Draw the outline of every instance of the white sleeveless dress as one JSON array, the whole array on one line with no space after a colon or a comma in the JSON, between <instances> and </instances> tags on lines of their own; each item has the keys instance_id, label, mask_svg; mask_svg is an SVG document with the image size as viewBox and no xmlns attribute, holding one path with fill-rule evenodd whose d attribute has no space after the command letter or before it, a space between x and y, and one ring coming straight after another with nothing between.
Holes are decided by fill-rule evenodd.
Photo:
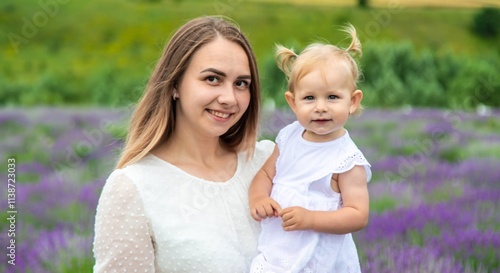
<instances>
[{"instance_id":1,"label":"white sleeveless dress","mask_svg":"<svg viewBox=\"0 0 500 273\"><path fill-rule=\"evenodd\" d=\"M341 195L331 189L330 182L333 173L343 173L358 165L364 166L367 173L367 183L371 177L370 165L364 156L351 139L347 131L344 136L329 142L320 143L307 141L302 138L304 128L296 121L281 130L276 139L280 152L276 165L276 175L274 179L271 197L277 201L282 208L293 206L300 206L311 210L332 211L336 210L342 206ZM254 258L251 268L251 273L312 272L360 272L359 258L351 234L340 235L314 232L309 230L285 232L282 227L282 220L278 217L264 219L261 223L262 230L259 239L259 255Z\"/></svg>"}]
</instances>

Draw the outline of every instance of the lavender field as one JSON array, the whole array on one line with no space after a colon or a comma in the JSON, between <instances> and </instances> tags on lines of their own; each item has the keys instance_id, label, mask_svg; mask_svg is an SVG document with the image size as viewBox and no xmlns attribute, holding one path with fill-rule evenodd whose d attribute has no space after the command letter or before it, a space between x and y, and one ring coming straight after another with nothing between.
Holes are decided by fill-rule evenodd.
<instances>
[{"instance_id":1,"label":"lavender field","mask_svg":"<svg viewBox=\"0 0 500 273\"><path fill-rule=\"evenodd\" d=\"M426 109L382 110L369 109L360 118L351 120L348 127L350 134L372 164L373 177L369 185L371 204L370 222L366 229L354 234L364 272L500 272L500 147L500 111L486 111L479 113ZM125 133L129 109L1 109L0 114L0 130L2 137L0 144L2 187L1 204L0 239L1 245L0 272L91 272L93 263L92 249L94 214L101 189L114 164ZM274 112L263 115L261 138L272 138L279 128L294 119L290 112ZM8 178L15 174L15 186L8 186Z\"/></svg>"}]
</instances>

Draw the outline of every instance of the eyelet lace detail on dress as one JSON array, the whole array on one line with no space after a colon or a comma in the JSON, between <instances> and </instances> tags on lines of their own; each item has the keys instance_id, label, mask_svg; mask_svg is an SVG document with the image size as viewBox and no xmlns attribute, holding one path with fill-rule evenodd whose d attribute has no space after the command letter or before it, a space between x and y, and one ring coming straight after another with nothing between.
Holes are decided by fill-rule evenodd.
<instances>
[{"instance_id":1,"label":"eyelet lace detail on dress","mask_svg":"<svg viewBox=\"0 0 500 273\"><path fill-rule=\"evenodd\" d=\"M359 165L364 166L367 176L367 181L368 183L371 179L372 173L369 167L370 166L367 160L361 151L358 150L353 152L347 156L338 163L337 168L332 172L335 173L343 173L348 171L354 167L354 166Z\"/></svg>"}]
</instances>

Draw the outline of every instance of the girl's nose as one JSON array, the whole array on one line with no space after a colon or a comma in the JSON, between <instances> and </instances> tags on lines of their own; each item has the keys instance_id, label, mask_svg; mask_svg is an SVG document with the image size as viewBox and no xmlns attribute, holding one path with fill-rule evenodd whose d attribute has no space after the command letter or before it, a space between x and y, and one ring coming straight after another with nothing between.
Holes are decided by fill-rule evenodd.
<instances>
[{"instance_id":1,"label":"girl's nose","mask_svg":"<svg viewBox=\"0 0 500 273\"><path fill-rule=\"evenodd\" d=\"M318 99L316 102L315 107L315 111L318 112L325 112L327 110L326 106L326 102L325 104L324 100Z\"/></svg>"}]
</instances>

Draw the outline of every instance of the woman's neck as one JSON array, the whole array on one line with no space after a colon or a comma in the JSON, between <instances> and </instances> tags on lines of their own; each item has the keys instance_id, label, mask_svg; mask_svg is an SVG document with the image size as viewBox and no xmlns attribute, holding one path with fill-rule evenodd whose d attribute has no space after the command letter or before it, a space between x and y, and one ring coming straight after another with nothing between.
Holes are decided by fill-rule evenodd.
<instances>
[{"instance_id":1,"label":"woman's neck","mask_svg":"<svg viewBox=\"0 0 500 273\"><path fill-rule=\"evenodd\" d=\"M168 162L173 165L194 176L211 181L224 182L229 180L234 174L237 168L238 161L236 153L232 152L222 146L218 138L210 139L204 139L194 136L181 136L173 134L171 138L151 152L156 156L161 159Z\"/></svg>"}]
</instances>

